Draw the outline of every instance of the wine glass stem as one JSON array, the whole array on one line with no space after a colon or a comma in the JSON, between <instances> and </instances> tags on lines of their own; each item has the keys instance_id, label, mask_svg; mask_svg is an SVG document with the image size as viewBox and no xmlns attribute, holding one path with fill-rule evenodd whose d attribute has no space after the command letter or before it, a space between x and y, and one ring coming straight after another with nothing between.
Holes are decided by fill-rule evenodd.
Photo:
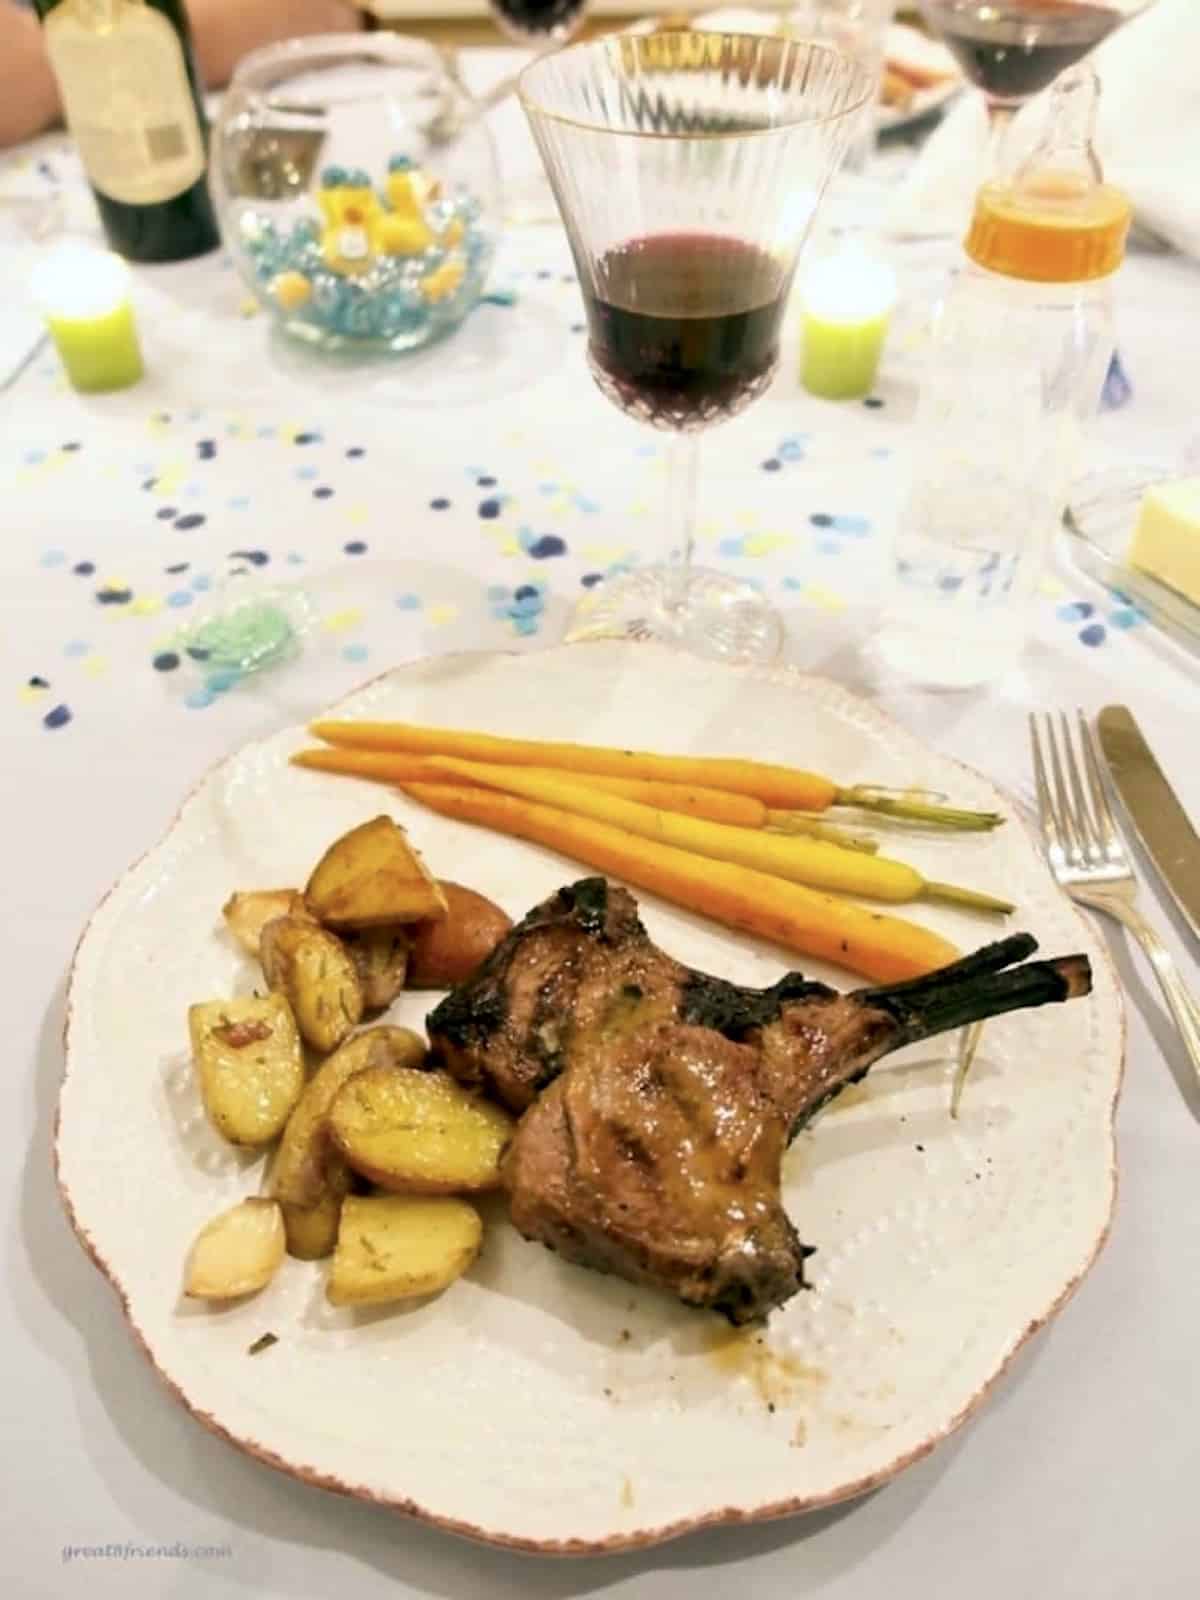
<instances>
[{"instance_id":1,"label":"wine glass stem","mask_svg":"<svg viewBox=\"0 0 1200 1600\"><path fill-rule=\"evenodd\" d=\"M988 143L986 163L986 178L991 179L996 177L1004 170L1005 154L1009 131L1015 116L1016 107L1009 103L987 98L988 126Z\"/></svg>"},{"instance_id":2,"label":"wine glass stem","mask_svg":"<svg viewBox=\"0 0 1200 1600\"><path fill-rule=\"evenodd\" d=\"M665 523L669 537L668 556L671 575L671 606L681 608L685 606L694 551L699 439L698 432L673 432L667 447Z\"/></svg>"}]
</instances>

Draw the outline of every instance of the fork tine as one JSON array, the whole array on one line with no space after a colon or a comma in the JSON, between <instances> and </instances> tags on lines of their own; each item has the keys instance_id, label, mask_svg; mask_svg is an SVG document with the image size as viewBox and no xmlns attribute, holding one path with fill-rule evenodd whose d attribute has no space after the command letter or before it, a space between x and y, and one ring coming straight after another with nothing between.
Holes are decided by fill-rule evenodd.
<instances>
[{"instance_id":1,"label":"fork tine","mask_svg":"<svg viewBox=\"0 0 1200 1600\"><path fill-rule=\"evenodd\" d=\"M1050 764L1060 827L1064 836L1066 853L1069 859L1073 857L1076 864L1083 864L1086 855L1074 817L1065 779L1058 743L1051 714L1045 713L1044 720L1046 741L1050 756Z\"/></svg>"},{"instance_id":2,"label":"fork tine","mask_svg":"<svg viewBox=\"0 0 1200 1600\"><path fill-rule=\"evenodd\" d=\"M1074 741L1066 711L1060 711L1059 715L1062 737L1063 759L1073 798L1082 846L1087 854L1098 862L1102 860L1103 852L1098 829L1092 819L1082 781L1080 764L1075 755Z\"/></svg>"},{"instance_id":3,"label":"fork tine","mask_svg":"<svg viewBox=\"0 0 1200 1600\"><path fill-rule=\"evenodd\" d=\"M1062 842L1048 781L1036 716L1030 712L1029 726L1038 814L1044 844L1048 852L1062 851Z\"/></svg>"},{"instance_id":4,"label":"fork tine","mask_svg":"<svg viewBox=\"0 0 1200 1600\"><path fill-rule=\"evenodd\" d=\"M1122 838L1116 824L1107 796L1097 753L1094 735L1082 711L1077 712L1080 738L1092 801L1093 808L1099 829L1104 850L1109 855L1124 854Z\"/></svg>"}]
</instances>

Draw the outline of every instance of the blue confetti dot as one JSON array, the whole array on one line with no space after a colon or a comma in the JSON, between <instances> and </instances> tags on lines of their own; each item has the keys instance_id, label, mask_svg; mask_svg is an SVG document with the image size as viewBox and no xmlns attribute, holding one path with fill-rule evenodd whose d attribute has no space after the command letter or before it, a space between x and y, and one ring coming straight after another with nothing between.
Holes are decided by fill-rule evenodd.
<instances>
[{"instance_id":1,"label":"blue confetti dot","mask_svg":"<svg viewBox=\"0 0 1200 1600\"><path fill-rule=\"evenodd\" d=\"M824 513L810 514L809 521L812 526L818 528L828 528L833 526L834 519L831 515Z\"/></svg>"},{"instance_id":2,"label":"blue confetti dot","mask_svg":"<svg viewBox=\"0 0 1200 1600\"><path fill-rule=\"evenodd\" d=\"M368 659L369 651L366 645L359 643L352 643L345 646L342 651L343 659L352 662L361 662Z\"/></svg>"},{"instance_id":3,"label":"blue confetti dot","mask_svg":"<svg viewBox=\"0 0 1200 1600\"><path fill-rule=\"evenodd\" d=\"M740 558L745 555L744 540L742 536L729 536L722 539L719 544L719 553L724 556L734 558Z\"/></svg>"},{"instance_id":4,"label":"blue confetti dot","mask_svg":"<svg viewBox=\"0 0 1200 1600\"><path fill-rule=\"evenodd\" d=\"M206 520L205 515L200 513L189 513L177 518L174 524L175 528L181 531L189 531L204 524Z\"/></svg>"},{"instance_id":5,"label":"blue confetti dot","mask_svg":"<svg viewBox=\"0 0 1200 1600\"><path fill-rule=\"evenodd\" d=\"M517 615L511 618L515 632L523 636L532 636L537 632L539 619L533 615Z\"/></svg>"},{"instance_id":6,"label":"blue confetti dot","mask_svg":"<svg viewBox=\"0 0 1200 1600\"><path fill-rule=\"evenodd\" d=\"M782 466L782 462L774 456L763 461L761 464L763 471L772 473L780 471Z\"/></svg>"},{"instance_id":7,"label":"blue confetti dot","mask_svg":"<svg viewBox=\"0 0 1200 1600\"><path fill-rule=\"evenodd\" d=\"M320 468L310 463L297 468L295 474L298 479L303 480L312 480L318 477Z\"/></svg>"},{"instance_id":8,"label":"blue confetti dot","mask_svg":"<svg viewBox=\"0 0 1200 1600\"><path fill-rule=\"evenodd\" d=\"M177 508L170 506L165 506L157 509L155 514L157 519L167 521L174 519L177 514Z\"/></svg>"},{"instance_id":9,"label":"blue confetti dot","mask_svg":"<svg viewBox=\"0 0 1200 1600\"><path fill-rule=\"evenodd\" d=\"M64 726L72 720L72 713L66 704L59 704L46 713L42 719L44 726L48 729L56 729Z\"/></svg>"},{"instance_id":10,"label":"blue confetti dot","mask_svg":"<svg viewBox=\"0 0 1200 1600\"><path fill-rule=\"evenodd\" d=\"M510 307L516 304L516 295L513 291L499 290L481 296L481 303L501 307Z\"/></svg>"},{"instance_id":11,"label":"blue confetti dot","mask_svg":"<svg viewBox=\"0 0 1200 1600\"><path fill-rule=\"evenodd\" d=\"M1130 629L1134 627L1143 620L1143 614L1135 608L1129 607L1122 607L1111 612L1108 619L1110 625L1122 631Z\"/></svg>"},{"instance_id":12,"label":"blue confetti dot","mask_svg":"<svg viewBox=\"0 0 1200 1600\"><path fill-rule=\"evenodd\" d=\"M501 586L493 585L486 590L486 596L489 602L493 605L499 604L505 602L508 596L508 590Z\"/></svg>"},{"instance_id":13,"label":"blue confetti dot","mask_svg":"<svg viewBox=\"0 0 1200 1600\"><path fill-rule=\"evenodd\" d=\"M514 591L514 600L521 602L540 598L541 592L536 586L530 585L522 585Z\"/></svg>"},{"instance_id":14,"label":"blue confetti dot","mask_svg":"<svg viewBox=\"0 0 1200 1600\"><path fill-rule=\"evenodd\" d=\"M366 453L364 448L356 446L348 448L345 452L346 457L350 459L357 459L363 457Z\"/></svg>"},{"instance_id":15,"label":"blue confetti dot","mask_svg":"<svg viewBox=\"0 0 1200 1600\"><path fill-rule=\"evenodd\" d=\"M180 664L180 657L175 651L163 651L153 657L153 667L159 672L169 672L178 668Z\"/></svg>"},{"instance_id":16,"label":"blue confetti dot","mask_svg":"<svg viewBox=\"0 0 1200 1600\"><path fill-rule=\"evenodd\" d=\"M288 553L287 558L288 564L295 565L303 564L305 558L301 553L293 551Z\"/></svg>"},{"instance_id":17,"label":"blue confetti dot","mask_svg":"<svg viewBox=\"0 0 1200 1600\"><path fill-rule=\"evenodd\" d=\"M164 568L165 573L169 575L177 575L187 571L191 563L185 561L172 564Z\"/></svg>"},{"instance_id":18,"label":"blue confetti dot","mask_svg":"<svg viewBox=\"0 0 1200 1600\"><path fill-rule=\"evenodd\" d=\"M84 576L89 576L94 574L95 570L95 566L93 562L85 560L77 563L72 570L75 575Z\"/></svg>"},{"instance_id":19,"label":"blue confetti dot","mask_svg":"<svg viewBox=\"0 0 1200 1600\"><path fill-rule=\"evenodd\" d=\"M154 489L157 483L157 478L152 476L144 480L141 486L143 492L148 492Z\"/></svg>"},{"instance_id":20,"label":"blue confetti dot","mask_svg":"<svg viewBox=\"0 0 1200 1600\"><path fill-rule=\"evenodd\" d=\"M240 549L229 552L229 560L240 560L245 561L256 567L262 567L269 563L270 557L267 551L260 549Z\"/></svg>"},{"instance_id":21,"label":"blue confetti dot","mask_svg":"<svg viewBox=\"0 0 1200 1600\"><path fill-rule=\"evenodd\" d=\"M395 605L402 610L419 610L422 605L421 597L414 593L404 593L396 596Z\"/></svg>"},{"instance_id":22,"label":"blue confetti dot","mask_svg":"<svg viewBox=\"0 0 1200 1600\"><path fill-rule=\"evenodd\" d=\"M40 565L45 568L52 568L63 564L66 559L65 552L60 549L51 549L44 552L40 559Z\"/></svg>"},{"instance_id":23,"label":"blue confetti dot","mask_svg":"<svg viewBox=\"0 0 1200 1600\"><path fill-rule=\"evenodd\" d=\"M45 460L46 452L41 449L32 449L23 455L23 460L26 465L36 465Z\"/></svg>"},{"instance_id":24,"label":"blue confetti dot","mask_svg":"<svg viewBox=\"0 0 1200 1600\"><path fill-rule=\"evenodd\" d=\"M557 535L549 534L540 537L530 545L528 553L533 559L542 560L558 556L565 555L567 548L565 541Z\"/></svg>"},{"instance_id":25,"label":"blue confetti dot","mask_svg":"<svg viewBox=\"0 0 1200 1600\"><path fill-rule=\"evenodd\" d=\"M582 575L581 584L586 588L591 588L603 582L603 574L594 572Z\"/></svg>"},{"instance_id":26,"label":"blue confetti dot","mask_svg":"<svg viewBox=\"0 0 1200 1600\"><path fill-rule=\"evenodd\" d=\"M821 554L830 555L838 555L842 552L843 546L836 539L823 538L817 541L817 549Z\"/></svg>"},{"instance_id":27,"label":"blue confetti dot","mask_svg":"<svg viewBox=\"0 0 1200 1600\"><path fill-rule=\"evenodd\" d=\"M430 508L439 511L449 509L451 504L450 500L444 497L436 497L430 501Z\"/></svg>"},{"instance_id":28,"label":"blue confetti dot","mask_svg":"<svg viewBox=\"0 0 1200 1600\"><path fill-rule=\"evenodd\" d=\"M133 596L133 591L129 588L104 587L97 591L95 595L97 602L103 605L121 605L128 604Z\"/></svg>"},{"instance_id":29,"label":"blue confetti dot","mask_svg":"<svg viewBox=\"0 0 1200 1600\"><path fill-rule=\"evenodd\" d=\"M879 446L872 449L869 453L873 459L882 460L890 458L892 452L890 447Z\"/></svg>"},{"instance_id":30,"label":"blue confetti dot","mask_svg":"<svg viewBox=\"0 0 1200 1600\"><path fill-rule=\"evenodd\" d=\"M319 432L299 432L294 438L293 443L298 446L305 446L321 442L322 436Z\"/></svg>"},{"instance_id":31,"label":"blue confetti dot","mask_svg":"<svg viewBox=\"0 0 1200 1600\"><path fill-rule=\"evenodd\" d=\"M1095 608L1091 602L1085 601L1073 601L1061 605L1057 610L1057 616L1059 620L1070 623L1084 621L1093 616Z\"/></svg>"},{"instance_id":32,"label":"blue confetti dot","mask_svg":"<svg viewBox=\"0 0 1200 1600\"><path fill-rule=\"evenodd\" d=\"M494 487L497 482L496 478L489 474L484 474L477 477L476 481L477 486L485 488Z\"/></svg>"},{"instance_id":33,"label":"blue confetti dot","mask_svg":"<svg viewBox=\"0 0 1200 1600\"><path fill-rule=\"evenodd\" d=\"M227 504L230 509L238 510L245 509L250 505L250 497L246 495L241 495L230 498Z\"/></svg>"},{"instance_id":34,"label":"blue confetti dot","mask_svg":"<svg viewBox=\"0 0 1200 1600\"><path fill-rule=\"evenodd\" d=\"M191 588L196 592L206 592L210 590L212 581L210 576L201 573L193 576L191 580Z\"/></svg>"},{"instance_id":35,"label":"blue confetti dot","mask_svg":"<svg viewBox=\"0 0 1200 1600\"><path fill-rule=\"evenodd\" d=\"M178 609L188 606L193 603L193 596L191 592L183 590L174 591L166 597L168 606Z\"/></svg>"},{"instance_id":36,"label":"blue confetti dot","mask_svg":"<svg viewBox=\"0 0 1200 1600\"><path fill-rule=\"evenodd\" d=\"M492 520L498 517L502 508L500 498L490 497L478 503L478 516L485 520Z\"/></svg>"},{"instance_id":37,"label":"blue confetti dot","mask_svg":"<svg viewBox=\"0 0 1200 1600\"><path fill-rule=\"evenodd\" d=\"M312 491L314 498L324 500L332 497L334 493L333 489L326 485L320 485Z\"/></svg>"},{"instance_id":38,"label":"blue confetti dot","mask_svg":"<svg viewBox=\"0 0 1200 1600\"><path fill-rule=\"evenodd\" d=\"M344 551L347 555L356 556L366 553L368 546L363 540L353 540L348 542L344 546Z\"/></svg>"},{"instance_id":39,"label":"blue confetti dot","mask_svg":"<svg viewBox=\"0 0 1200 1600\"><path fill-rule=\"evenodd\" d=\"M187 707L193 709L202 709L208 707L214 702L215 696L212 690L205 686L201 686L188 693L184 702Z\"/></svg>"},{"instance_id":40,"label":"blue confetti dot","mask_svg":"<svg viewBox=\"0 0 1200 1600\"><path fill-rule=\"evenodd\" d=\"M963 581L962 577L954 574L945 574L938 581L938 586L943 592L950 593L956 592L962 587Z\"/></svg>"},{"instance_id":41,"label":"blue confetti dot","mask_svg":"<svg viewBox=\"0 0 1200 1600\"><path fill-rule=\"evenodd\" d=\"M201 646L191 645L186 647L186 653L190 659L200 662L207 661L211 655L211 650Z\"/></svg>"},{"instance_id":42,"label":"blue confetti dot","mask_svg":"<svg viewBox=\"0 0 1200 1600\"><path fill-rule=\"evenodd\" d=\"M242 674L237 668L222 668L210 673L206 680L206 688L214 694L224 693L231 689L240 681Z\"/></svg>"},{"instance_id":43,"label":"blue confetti dot","mask_svg":"<svg viewBox=\"0 0 1200 1600\"><path fill-rule=\"evenodd\" d=\"M884 407L885 401L881 398L877 396L869 396L864 399L863 404L867 409L880 409Z\"/></svg>"},{"instance_id":44,"label":"blue confetti dot","mask_svg":"<svg viewBox=\"0 0 1200 1600\"><path fill-rule=\"evenodd\" d=\"M861 537L869 533L871 529L871 523L868 518L858 515L834 515L832 523L833 528L840 533Z\"/></svg>"},{"instance_id":45,"label":"blue confetti dot","mask_svg":"<svg viewBox=\"0 0 1200 1600\"><path fill-rule=\"evenodd\" d=\"M799 591L804 589L805 585L804 581L789 575L782 578L782 588L792 591Z\"/></svg>"},{"instance_id":46,"label":"blue confetti dot","mask_svg":"<svg viewBox=\"0 0 1200 1600\"><path fill-rule=\"evenodd\" d=\"M586 514L597 514L601 509L599 503L581 495L576 495L574 502L576 509Z\"/></svg>"},{"instance_id":47,"label":"blue confetti dot","mask_svg":"<svg viewBox=\"0 0 1200 1600\"><path fill-rule=\"evenodd\" d=\"M779 459L786 462L794 462L803 460L805 454L803 446L799 438L790 438L781 442L776 453Z\"/></svg>"},{"instance_id":48,"label":"blue confetti dot","mask_svg":"<svg viewBox=\"0 0 1200 1600\"><path fill-rule=\"evenodd\" d=\"M210 460L216 457L217 451L216 441L211 439L204 439L197 442L196 449L198 460Z\"/></svg>"},{"instance_id":49,"label":"blue confetti dot","mask_svg":"<svg viewBox=\"0 0 1200 1600\"><path fill-rule=\"evenodd\" d=\"M1106 637L1106 629L1102 623L1091 623L1079 631L1079 641L1089 647L1093 648L1102 644Z\"/></svg>"},{"instance_id":50,"label":"blue confetti dot","mask_svg":"<svg viewBox=\"0 0 1200 1600\"><path fill-rule=\"evenodd\" d=\"M49 681L40 675L33 675L28 680L28 686L37 689L48 689L50 685Z\"/></svg>"},{"instance_id":51,"label":"blue confetti dot","mask_svg":"<svg viewBox=\"0 0 1200 1600\"><path fill-rule=\"evenodd\" d=\"M77 659L87 655L91 646L84 640L70 640L64 648L64 654L69 658Z\"/></svg>"}]
</instances>

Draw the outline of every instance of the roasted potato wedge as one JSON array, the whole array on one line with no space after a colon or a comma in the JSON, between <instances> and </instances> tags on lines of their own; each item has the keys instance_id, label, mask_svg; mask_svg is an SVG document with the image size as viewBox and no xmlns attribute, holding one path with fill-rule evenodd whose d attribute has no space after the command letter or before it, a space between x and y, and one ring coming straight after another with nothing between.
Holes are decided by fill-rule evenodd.
<instances>
[{"instance_id":1,"label":"roasted potato wedge","mask_svg":"<svg viewBox=\"0 0 1200 1600\"><path fill-rule=\"evenodd\" d=\"M352 1168L383 1188L404 1193L443 1194L474 1192L495 1188L499 1183L499 1158L513 1131L513 1121L505 1111L467 1092L445 1073L381 1066L356 1074L339 1089L328 1111L328 1126L333 1143Z\"/></svg>"},{"instance_id":2,"label":"roasted potato wedge","mask_svg":"<svg viewBox=\"0 0 1200 1600\"><path fill-rule=\"evenodd\" d=\"M190 1297L217 1300L230 1299L258 1291L271 1281L285 1254L285 1231L279 1205L272 1199L248 1198L212 1219L198 1234L190 1250L185 1276L185 1293Z\"/></svg>"},{"instance_id":3,"label":"roasted potato wedge","mask_svg":"<svg viewBox=\"0 0 1200 1600\"><path fill-rule=\"evenodd\" d=\"M413 989L448 989L463 981L481 964L510 929L513 923L503 910L484 896L454 882L439 880L447 905L447 914L443 919L419 922L411 930L407 983Z\"/></svg>"},{"instance_id":4,"label":"roasted potato wedge","mask_svg":"<svg viewBox=\"0 0 1200 1600\"><path fill-rule=\"evenodd\" d=\"M336 1242L343 1199L350 1189L352 1179L350 1171L341 1158L331 1152L327 1157L324 1174L324 1188L320 1199L313 1207L302 1207L280 1202L288 1253L297 1259L308 1260L322 1259L332 1253Z\"/></svg>"},{"instance_id":5,"label":"roasted potato wedge","mask_svg":"<svg viewBox=\"0 0 1200 1600\"><path fill-rule=\"evenodd\" d=\"M268 986L289 1000L301 1035L314 1049L324 1054L336 1050L362 1018L364 1008L363 991L353 961L337 938L308 919L287 916L265 924L260 934L260 960Z\"/></svg>"},{"instance_id":6,"label":"roasted potato wedge","mask_svg":"<svg viewBox=\"0 0 1200 1600\"><path fill-rule=\"evenodd\" d=\"M267 1144L281 1132L299 1099L304 1083L304 1068L296 1022L286 998L281 993L264 996L198 1003L189 1007L188 1022L193 1055L204 1107L216 1130L233 1144L255 1146Z\"/></svg>"},{"instance_id":7,"label":"roasted potato wedge","mask_svg":"<svg viewBox=\"0 0 1200 1600\"><path fill-rule=\"evenodd\" d=\"M472 1265L482 1241L482 1222L476 1210L460 1199L388 1195L367 1197L347 1196L343 1204L339 1232L327 1284L327 1297L334 1305L365 1305L429 1295L443 1290Z\"/></svg>"},{"instance_id":8,"label":"roasted potato wedge","mask_svg":"<svg viewBox=\"0 0 1200 1600\"><path fill-rule=\"evenodd\" d=\"M331 1149L327 1127L328 1110L338 1091L353 1075L370 1067L413 1068L423 1062L427 1046L421 1037L406 1029L377 1026L353 1037L325 1062L307 1083L284 1130L271 1173L271 1191L283 1203L305 1209L315 1208L327 1193L329 1158L339 1159Z\"/></svg>"},{"instance_id":9,"label":"roasted potato wedge","mask_svg":"<svg viewBox=\"0 0 1200 1600\"><path fill-rule=\"evenodd\" d=\"M404 989L408 965L409 930L399 924L356 930L345 929L339 936L355 967L362 990L365 1011L372 1012L385 1009Z\"/></svg>"},{"instance_id":10,"label":"roasted potato wedge","mask_svg":"<svg viewBox=\"0 0 1200 1600\"><path fill-rule=\"evenodd\" d=\"M306 902L319 921L335 928L402 924L445 916L447 905L441 889L407 839L406 832L389 817L382 814L352 830L330 846L315 869L305 889Z\"/></svg>"},{"instance_id":11,"label":"roasted potato wedge","mask_svg":"<svg viewBox=\"0 0 1200 1600\"><path fill-rule=\"evenodd\" d=\"M258 958L262 928L269 922L285 916L310 917L302 895L296 889L278 889L235 892L221 910L226 924L243 949L253 957Z\"/></svg>"}]
</instances>

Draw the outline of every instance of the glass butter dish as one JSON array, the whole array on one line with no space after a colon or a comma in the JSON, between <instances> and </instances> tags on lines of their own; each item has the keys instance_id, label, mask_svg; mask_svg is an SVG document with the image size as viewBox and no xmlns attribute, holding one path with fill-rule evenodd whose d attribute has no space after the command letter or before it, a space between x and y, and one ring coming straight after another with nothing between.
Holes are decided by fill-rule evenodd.
<instances>
[{"instance_id":1,"label":"glass butter dish","mask_svg":"<svg viewBox=\"0 0 1200 1600\"><path fill-rule=\"evenodd\" d=\"M1173 642L1200 658L1200 608L1180 593L1130 564L1128 557L1143 495L1150 487L1181 475L1180 470L1160 462L1142 461L1098 470L1078 482L1063 515L1067 552L1075 567L1132 603Z\"/></svg>"}]
</instances>

